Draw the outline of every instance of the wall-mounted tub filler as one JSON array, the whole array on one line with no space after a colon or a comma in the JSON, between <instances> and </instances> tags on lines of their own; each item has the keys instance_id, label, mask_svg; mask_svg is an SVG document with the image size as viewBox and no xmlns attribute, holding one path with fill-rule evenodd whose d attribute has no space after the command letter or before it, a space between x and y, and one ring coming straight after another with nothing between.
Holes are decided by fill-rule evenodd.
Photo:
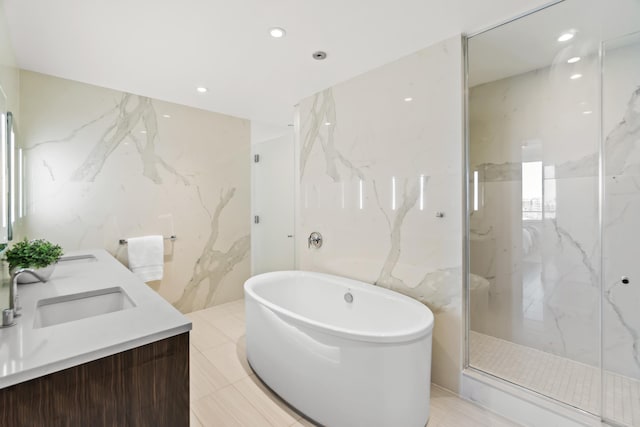
<instances>
[{"instance_id":1,"label":"wall-mounted tub filler","mask_svg":"<svg viewBox=\"0 0 640 427\"><path fill-rule=\"evenodd\" d=\"M308 240L308 247L311 248L312 246L317 249L321 247L323 243L323 239L322 235L318 232L312 232L309 237Z\"/></svg>"}]
</instances>

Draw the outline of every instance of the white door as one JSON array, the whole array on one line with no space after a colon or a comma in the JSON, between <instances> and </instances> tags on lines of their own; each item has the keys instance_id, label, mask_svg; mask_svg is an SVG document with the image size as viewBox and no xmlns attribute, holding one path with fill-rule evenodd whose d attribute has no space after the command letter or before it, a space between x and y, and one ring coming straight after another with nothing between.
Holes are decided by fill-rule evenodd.
<instances>
[{"instance_id":1,"label":"white door","mask_svg":"<svg viewBox=\"0 0 640 427\"><path fill-rule=\"evenodd\" d=\"M293 135L289 134L253 145L252 172L252 274L258 274L271 271L288 270L294 270L294 152Z\"/></svg>"}]
</instances>

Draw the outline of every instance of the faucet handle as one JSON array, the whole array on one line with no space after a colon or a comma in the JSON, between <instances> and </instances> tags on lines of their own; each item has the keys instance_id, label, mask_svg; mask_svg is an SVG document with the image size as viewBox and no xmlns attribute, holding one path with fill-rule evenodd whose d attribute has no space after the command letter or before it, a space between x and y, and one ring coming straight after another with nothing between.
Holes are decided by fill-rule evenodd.
<instances>
[{"instance_id":1,"label":"faucet handle","mask_svg":"<svg viewBox=\"0 0 640 427\"><path fill-rule=\"evenodd\" d=\"M14 312L12 309L8 308L2 311L2 323L1 327L7 327L12 326L15 324L14 317Z\"/></svg>"}]
</instances>

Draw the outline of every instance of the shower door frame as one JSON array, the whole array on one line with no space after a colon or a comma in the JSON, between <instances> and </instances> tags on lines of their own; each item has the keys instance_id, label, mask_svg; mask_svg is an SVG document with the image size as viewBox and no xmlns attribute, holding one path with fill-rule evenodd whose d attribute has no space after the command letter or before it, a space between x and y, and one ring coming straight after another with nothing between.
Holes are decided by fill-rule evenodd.
<instances>
[{"instance_id":1,"label":"shower door frame","mask_svg":"<svg viewBox=\"0 0 640 427\"><path fill-rule=\"evenodd\" d=\"M613 426L625 427L606 418L604 412L604 400L605 388L604 377L603 318L604 288L602 271L603 267L603 208L605 201L604 185L603 110L603 84L604 50L605 40L600 40L598 48L598 131L598 182L597 186L598 198L598 237L601 249L599 254L600 262L599 282L600 300L598 305L600 329L598 339L598 351L599 355L598 368L600 372L600 396L599 414L595 414L553 398L541 393L474 367L470 363L469 347L471 294L470 293L470 214L471 210L470 199L470 159L469 152L470 146L469 103L469 39L561 3L566 0L555 0L496 24L471 33L462 34L462 51L463 77L462 81L463 107L463 200L463 269L462 311L464 332L463 337L463 359L462 373L471 372L481 375L508 387L515 387L520 390L533 395L552 405L557 405L572 412L581 417L599 418L602 422L606 422Z\"/></svg>"}]
</instances>

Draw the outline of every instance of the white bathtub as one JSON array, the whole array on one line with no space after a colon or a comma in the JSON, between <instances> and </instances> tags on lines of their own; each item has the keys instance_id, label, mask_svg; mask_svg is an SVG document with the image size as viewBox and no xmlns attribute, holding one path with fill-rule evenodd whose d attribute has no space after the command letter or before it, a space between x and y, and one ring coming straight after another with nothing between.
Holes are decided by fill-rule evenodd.
<instances>
[{"instance_id":1,"label":"white bathtub","mask_svg":"<svg viewBox=\"0 0 640 427\"><path fill-rule=\"evenodd\" d=\"M427 307L415 300L387 289L348 279L324 274L299 271L288 271L262 274L248 279L245 284L247 356L254 371L275 392L310 419L329 427L357 426L424 427L429 417L431 351L433 315ZM351 304L345 301L346 292L354 296Z\"/></svg>"}]
</instances>

